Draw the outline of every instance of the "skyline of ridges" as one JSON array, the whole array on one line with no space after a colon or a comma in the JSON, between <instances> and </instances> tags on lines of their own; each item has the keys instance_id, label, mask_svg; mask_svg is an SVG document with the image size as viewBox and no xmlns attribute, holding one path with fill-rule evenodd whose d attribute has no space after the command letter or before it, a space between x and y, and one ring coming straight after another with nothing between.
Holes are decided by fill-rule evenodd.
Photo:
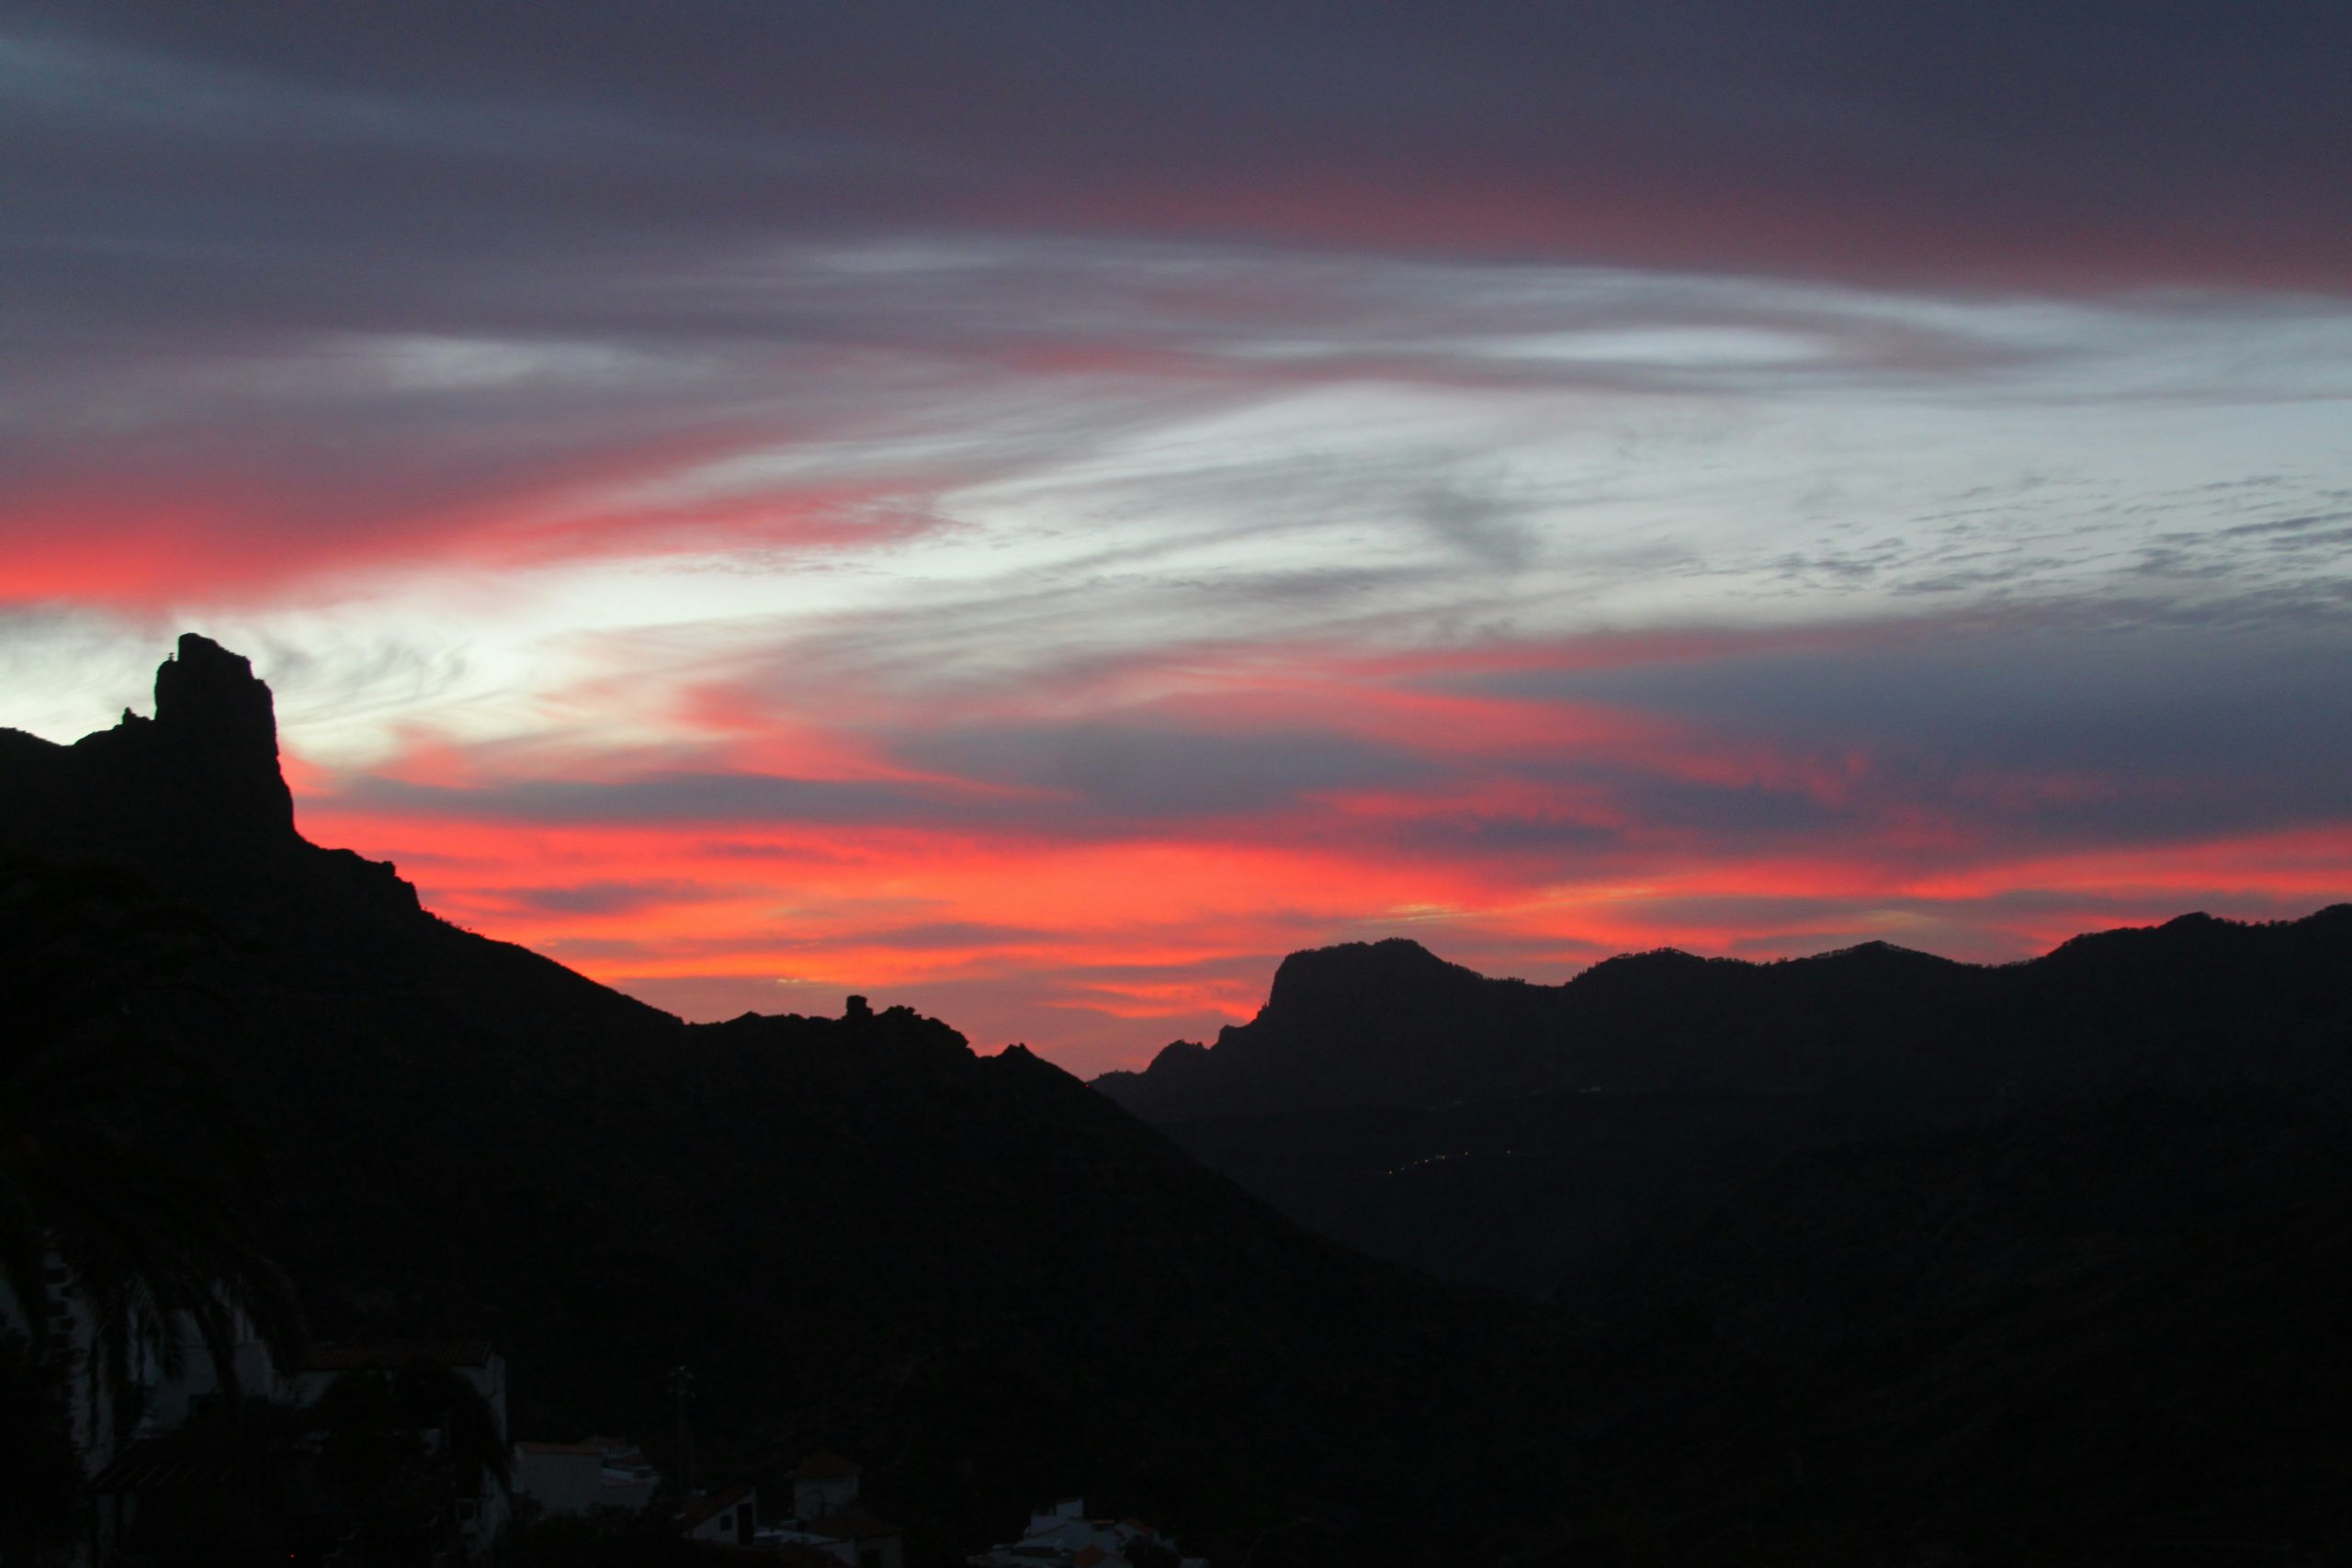
<instances>
[{"instance_id":1,"label":"skyline of ridges","mask_svg":"<svg viewBox=\"0 0 2352 1568\"><path fill-rule=\"evenodd\" d=\"M1473 968L1551 981L1612 953L1667 946L1753 956L1797 955L1882 937L1963 958L2002 960L2035 954L2086 929L2167 919L2195 905L2253 917L2301 914L2329 900L2352 865L2352 834L2331 828L2177 841L2156 861L2139 846L2022 853L2016 843L1967 843L1960 819L1927 824L1905 804L1893 811L1898 830L1841 855L1756 846L1752 822L1676 842L1634 816L1611 820L1585 796L1578 819L1536 822L1572 838L1588 865L1640 864L1646 883L1530 885L1524 841L1479 856L1463 835L1426 843L1429 802L1409 793L1300 801L1284 812L1094 822L1088 841L1047 829L1069 801L1041 789L1015 793L1026 818L907 827L886 802L838 825L779 829L767 808L728 795L754 775L715 773L553 785L594 804L600 790L624 796L613 808L551 810L526 787L497 816L482 807L500 789L450 753L339 780L288 747L300 829L316 841L395 860L436 911L482 932L523 942L691 1017L798 1010L830 1016L840 994L857 989L953 1017L985 1047L1026 1037L1077 1071L1137 1064L1174 1033L1203 1035L1253 1014L1265 997L1272 954L1402 931ZM1871 768L1850 755L1840 771L1779 768L1769 776L1830 809L1870 820ZM1965 778L1954 798L1985 808L1976 826L1996 828L2044 797L2013 782L1988 794ZM2054 798L2112 803L2113 794L2062 778ZM1543 796L1487 804L1525 827ZM673 811L650 812L644 790L677 790ZM844 786L838 800L855 805L871 783ZM1463 758L1477 773L1502 757ZM1054 1010L1076 1021L1057 1038ZM1435 890L1449 903L1405 902Z\"/></svg>"},{"instance_id":2,"label":"skyline of ridges","mask_svg":"<svg viewBox=\"0 0 2352 1568\"><path fill-rule=\"evenodd\" d=\"M1283 951L1405 930L1479 967L1554 977L1624 945L1789 953L1875 936L1990 959L2115 919L2290 913L2352 894L2352 187L2341 179L2352 17L2319 6L1866 8L1826 0L1732 6L1098 8L895 4L833 12L706 2L655 21L624 6L375 16L32 3L0 24L0 242L12 293L0 369L0 722L67 740L141 700L157 646L189 626L251 654L277 688L302 821L413 873L436 907L699 1016L831 990L884 992L1096 1071L1243 1013Z\"/></svg>"}]
</instances>

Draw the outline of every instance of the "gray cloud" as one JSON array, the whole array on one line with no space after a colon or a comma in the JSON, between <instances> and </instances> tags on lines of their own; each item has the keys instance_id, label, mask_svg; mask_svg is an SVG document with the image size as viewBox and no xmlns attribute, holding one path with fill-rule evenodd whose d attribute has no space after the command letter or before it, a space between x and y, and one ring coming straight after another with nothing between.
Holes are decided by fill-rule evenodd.
<instances>
[{"instance_id":1,"label":"gray cloud","mask_svg":"<svg viewBox=\"0 0 2352 1568\"><path fill-rule=\"evenodd\" d=\"M282 7L223 0L194 18L173 7L28 0L13 32L20 73L39 62L62 88L10 94L18 134L49 127L167 153L148 178L187 205L184 166L228 146L244 154L229 198L281 219L300 194L336 223L419 234L503 206L524 231L617 233L664 224L722 232L752 222L967 218L986 208L1021 220L1291 231L1366 226L1351 181L1390 193L1394 237L1430 246L1560 243L1569 225L1481 232L1476 220L1397 222L1465 184L1561 201L1605 244L1697 258L1739 253L1832 268L1974 265L2206 275L2233 267L2341 273L2350 217L2330 151L2352 138L2338 85L2350 42L2342 20L2322 6L2255 6L2227 18L2104 0L2053 16L2021 5L1894 14L1832 0L1559 9L1472 2L1431 10L1318 4L1277 14L1233 0L1139 12L1069 5L773 7L709 3L662 13L596 0L548 14L450 7L399 16L288 17ZM1770 223L1714 218L1734 184ZM1249 197L1269 189L1301 210L1252 209Z\"/></svg>"},{"instance_id":2,"label":"gray cloud","mask_svg":"<svg viewBox=\"0 0 2352 1568\"><path fill-rule=\"evenodd\" d=\"M420 815L573 825L635 822L653 824L806 822L842 825L882 824L944 815L934 795L901 787L727 773L658 772L612 782L539 778L468 787L421 784L367 774L351 780L337 799L355 807ZM973 817L1003 816L983 806L969 810Z\"/></svg>"},{"instance_id":3,"label":"gray cloud","mask_svg":"<svg viewBox=\"0 0 2352 1568\"><path fill-rule=\"evenodd\" d=\"M0 368L0 450L19 511L70 507L93 488L146 506L198 482L225 492L224 548L290 568L332 566L342 542L429 552L491 513L594 478L663 473L763 444L826 457L801 476L886 490L819 527L775 523L767 559L904 540L943 491L1030 471L1183 410L1243 407L1270 389L1388 384L1670 399L2013 382L2024 370L2114 350L1935 301L1589 265L1659 260L1655 243L1567 219L1560 238L1494 237L1440 216L1428 235L1370 235L1342 209L1316 231L1314 191L1346 208L1342 172L1360 172L1398 214L1493 183L1608 206L1631 186L1681 212L1719 213L1727 169L1758 211L1759 176L1821 187L1800 209L1824 213L1810 256L1712 220L1631 224L1721 271L1909 274L1967 231L2030 276L2049 254L2052 216L2120 196L2126 207L2064 244L2120 250L2114 269L2267 281L2271 264L2211 254L2213 233L2251 233L2306 271L2344 261L2343 184L2318 152L2346 113L2323 69L2335 31L2286 15L2240 19L2225 51L2188 22L2093 6L2059 29L2082 46L2129 39L2056 71L2046 50L2022 50L1997 79L2053 71L2030 151L2012 145L2007 118L1955 96L1951 66L2003 29L2049 27L2019 13L1962 28L1847 15L1834 3L1713 8L1696 29L1626 6L1551 19L1521 6L1273 18L1221 6L1111 17L1077 6L691 7L689 22L592 0L550 17L438 9L402 17L289 18L277 7L26 4L0 31L0 242L11 289ZM1543 496L1442 475L1385 498L1386 510L1480 570L1511 571L1544 555ZM1998 591L2054 557L1894 573L1868 558L1804 552L1789 570L1927 594ZM2161 201L2123 176L2159 161L2222 206L2256 204L2268 223L2233 226L2168 186ZM2199 86L2260 67L2261 88L2217 117ZM1927 236L1853 232L1914 209L1934 214ZM1282 502L1335 498L1295 473ZM1272 219L1219 217L1255 190ZM2194 207L2193 236L2163 227Z\"/></svg>"},{"instance_id":4,"label":"gray cloud","mask_svg":"<svg viewBox=\"0 0 2352 1568\"><path fill-rule=\"evenodd\" d=\"M1048 790L1069 796L1088 815L1099 818L1150 818L1250 813L1288 806L1314 794L1351 789L1407 787L1427 781L1440 771L1430 761L1407 751L1309 731L1222 733L1213 730L1180 730L1107 722L1063 726L1014 725L979 729L949 729L909 738L899 747L901 757L915 765L970 779Z\"/></svg>"},{"instance_id":5,"label":"gray cloud","mask_svg":"<svg viewBox=\"0 0 2352 1568\"><path fill-rule=\"evenodd\" d=\"M786 823L986 828L1081 836L1117 832L1135 822L1277 810L1329 790L1406 787L1436 775L1437 766L1405 750L1306 731L1237 733L1091 722L1066 726L1021 725L907 733L894 746L902 761L967 785L797 779L744 773L644 769L601 783L571 778L516 778L469 786L429 784L371 774L351 776L333 798L340 805L400 813L547 823ZM586 901L540 907L586 909L646 890L643 885L598 885L583 889L557 889L548 897Z\"/></svg>"},{"instance_id":6,"label":"gray cloud","mask_svg":"<svg viewBox=\"0 0 2352 1568\"><path fill-rule=\"evenodd\" d=\"M1485 684L1525 695L1574 696L1682 718L1728 740L1745 738L1835 773L1842 759L1862 760L1838 795L1809 799L1796 782L1758 789L1641 782L1611 786L1646 828L1700 827L1721 843L1828 839L1841 822L1859 831L1921 808L1940 814L1967 840L2036 848L2173 841L2340 820L2352 786L2352 642L2322 623L2285 636L2225 625L2200 631L2125 626L2108 633L2015 625L1858 638L1853 648L1753 653L1745 657L1498 678Z\"/></svg>"}]
</instances>

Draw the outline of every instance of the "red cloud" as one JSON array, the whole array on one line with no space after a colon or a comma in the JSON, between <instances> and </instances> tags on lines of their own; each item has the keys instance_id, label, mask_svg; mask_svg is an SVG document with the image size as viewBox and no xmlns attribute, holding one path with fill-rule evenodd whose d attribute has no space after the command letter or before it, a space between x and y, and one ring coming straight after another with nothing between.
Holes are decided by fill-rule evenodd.
<instances>
[{"instance_id":1,"label":"red cloud","mask_svg":"<svg viewBox=\"0 0 2352 1568\"><path fill-rule=\"evenodd\" d=\"M1566 645L1472 656L1340 658L1317 673L1240 651L1231 676L1190 671L1194 685L1151 706L1153 716L1238 732L1316 723L1330 733L1418 747L1448 772L1423 784L1326 795L1244 814L1170 822L1084 822L1056 810L996 818L955 803L997 799L1000 787L949 780L898 821L688 820L668 825L517 820L504 809L467 815L466 792L499 784L459 748L422 742L382 771L446 785L429 815L358 803L334 776L295 763L305 831L401 863L434 908L475 929L543 948L606 981L686 1006L792 1008L836 992L954 999L983 1044L1023 1037L1090 1070L1128 1060L1165 1033L1197 1034L1251 1011L1280 954L1300 946L1401 931L1464 961L1550 980L1611 952L1673 945L1706 953L1795 953L1878 935L1979 960L2021 956L2084 928L2164 918L2196 904L2253 915L2293 912L2352 888L2352 827L2217 835L2154 854L2143 845L2052 852L2037 844L2036 810L2098 799L2112 783L2077 775L1964 769L1942 800L1910 795L1862 752L1812 759L1627 711L1444 690L1469 671L1610 656ZM735 767L797 768L842 780L902 781L876 722L851 728L820 692L797 717L764 689L721 682L687 687L677 717ZM1815 815L1769 835L1663 812L1654 792L1668 786L1790 799ZM1571 761L1600 770L1582 779L1519 771ZM606 758L585 771L626 777L626 759Z\"/></svg>"},{"instance_id":2,"label":"red cloud","mask_svg":"<svg viewBox=\"0 0 2352 1568\"><path fill-rule=\"evenodd\" d=\"M400 568L479 572L611 558L720 556L740 552L816 553L902 542L936 525L934 517L904 503L909 483L799 481L738 494L696 493L695 470L780 439L777 430L730 425L663 439L572 436L594 450L537 458L517 434L519 455L476 472L448 451L471 436L446 422L405 453L362 448L342 466L313 453L243 457L188 456L176 437L150 451L134 434L103 454L52 459L51 475L0 483L1 605L57 603L136 611L277 599L302 587L356 581ZM441 479L429 476L436 462L459 470ZM241 437L266 444L267 430Z\"/></svg>"}]
</instances>

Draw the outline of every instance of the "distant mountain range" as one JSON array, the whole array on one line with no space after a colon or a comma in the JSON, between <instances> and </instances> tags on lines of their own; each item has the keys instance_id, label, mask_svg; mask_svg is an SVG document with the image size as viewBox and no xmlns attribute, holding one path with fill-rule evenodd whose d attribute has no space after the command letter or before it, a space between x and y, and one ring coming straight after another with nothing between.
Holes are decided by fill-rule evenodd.
<instances>
[{"instance_id":1,"label":"distant mountain range","mask_svg":"<svg viewBox=\"0 0 2352 1568\"><path fill-rule=\"evenodd\" d=\"M917 1563L1005 1537L1034 1501L1063 1492L1154 1518L1223 1563L2337 1563L2352 1562L2347 1299L2352 1270L2352 908L2266 927L2198 918L2077 940L2034 962L1987 970L1879 946L1765 966L1657 953L1611 961L1558 987L1486 979L1400 941L1294 955L1258 1020L1089 1089L1019 1048L981 1059L948 1026L899 1009L689 1026L531 953L436 919L389 866L302 840L277 766L269 694L241 657L188 637L158 676L156 713L64 747L0 730L0 938L38 939L174 1020L264 1130L279 1175L266 1233L324 1337L488 1335L509 1358L518 1434L558 1440L616 1428L678 1464L668 1372L688 1363L702 1480L764 1479L820 1445L860 1456L875 1506L909 1523ZM203 936L133 941L159 908L189 912ZM1439 1281L1325 1238L1511 1292Z\"/></svg>"},{"instance_id":2,"label":"distant mountain range","mask_svg":"<svg viewBox=\"0 0 2352 1568\"><path fill-rule=\"evenodd\" d=\"M1838 1095L1877 1100L1944 1119L2046 1099L2141 1086L2191 1089L2236 1081L2346 1083L2352 1063L2339 1048L2352 1014L2352 905L2337 905L2301 920L2254 926L2188 914L2160 927L2077 937L2041 959L1997 966L1965 964L1876 942L1808 958L1758 964L1666 950L1610 959L1558 987L1486 978L1399 938L1294 953L1278 967L1268 1002L1251 1022L1225 1029L1213 1047L1182 1041L1166 1047L1144 1072L1103 1074L1093 1086L1155 1122L1357 1106L1441 1110L1472 1101L1564 1092Z\"/></svg>"},{"instance_id":3,"label":"distant mountain range","mask_svg":"<svg viewBox=\"0 0 2352 1568\"><path fill-rule=\"evenodd\" d=\"M1163 1128L1190 1151L1317 1230L1441 1274L1541 1296L1626 1230L1796 1150L1984 1121L2029 1107L2142 1091L2192 1096L2239 1087L2285 1086L2342 1096L2352 1082L2352 905L2290 922L2253 926L2189 914L2160 927L2078 937L2041 959L1998 966L1970 965L1879 943L1772 964L1706 959L1669 951L1611 959L1557 987L1485 978L1401 939L1296 953L1282 963L1261 1012L1213 1044L1171 1043L1140 1074L1104 1074L1093 1086Z\"/></svg>"}]
</instances>

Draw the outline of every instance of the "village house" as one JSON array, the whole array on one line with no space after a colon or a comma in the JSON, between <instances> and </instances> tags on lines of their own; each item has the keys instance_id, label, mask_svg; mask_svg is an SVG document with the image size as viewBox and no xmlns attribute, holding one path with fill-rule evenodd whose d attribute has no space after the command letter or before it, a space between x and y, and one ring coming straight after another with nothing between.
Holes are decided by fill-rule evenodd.
<instances>
[{"instance_id":1,"label":"village house","mask_svg":"<svg viewBox=\"0 0 2352 1568\"><path fill-rule=\"evenodd\" d=\"M1129 1552L1139 1545L1149 1548L1156 1561L1178 1555L1173 1542L1152 1526L1133 1518L1112 1519L1088 1517L1082 1497L1057 1501L1034 1512L1021 1539L967 1557L970 1568L1135 1568ZM1178 1558L1183 1568L1207 1568L1204 1559Z\"/></svg>"},{"instance_id":2,"label":"village house","mask_svg":"<svg viewBox=\"0 0 2352 1568\"><path fill-rule=\"evenodd\" d=\"M861 1477L859 1466L837 1454L822 1451L804 1457L793 1473L793 1517L758 1530L754 1544L774 1549L813 1550L849 1568L904 1568L904 1535L899 1527L856 1506Z\"/></svg>"},{"instance_id":3,"label":"village house","mask_svg":"<svg viewBox=\"0 0 2352 1568\"><path fill-rule=\"evenodd\" d=\"M174 1314L165 1329L171 1343L139 1349L128 1371L135 1390L120 1403L100 1394L96 1321L65 1263L51 1256L41 1265L42 1299L30 1307L0 1284L0 1330L39 1343L59 1371L66 1392L67 1438L80 1462L96 1504L84 1550L107 1556L137 1515L140 1492L159 1487L212 1484L226 1462L220 1456L197 1453L164 1442L194 1415L220 1403L230 1381L246 1395L285 1401L292 1397L249 1319L232 1306L229 1313L232 1346L226 1380L189 1314Z\"/></svg>"},{"instance_id":4,"label":"village house","mask_svg":"<svg viewBox=\"0 0 2352 1568\"><path fill-rule=\"evenodd\" d=\"M904 1568L904 1534L899 1526L853 1507L788 1528L779 1535L782 1540L798 1540L820 1549L851 1568Z\"/></svg>"},{"instance_id":5,"label":"village house","mask_svg":"<svg viewBox=\"0 0 2352 1568\"><path fill-rule=\"evenodd\" d=\"M130 1372L139 1390L130 1405L137 1414L130 1427L118 1428L118 1405L97 1393L96 1324L86 1299L73 1285L70 1269L52 1256L43 1260L39 1336L33 1315L4 1285L0 1285L0 1331L22 1335L28 1344L40 1337L61 1372L68 1393L69 1439L89 1474L97 1473L138 1440L176 1428L191 1413L220 1400L223 1382L190 1314L175 1314L169 1327L174 1345L139 1351ZM244 1314L230 1308L233 1347L231 1371L242 1391L268 1397L283 1397L266 1349ZM181 1367L175 1374L163 1370L175 1352Z\"/></svg>"},{"instance_id":6,"label":"village house","mask_svg":"<svg viewBox=\"0 0 2352 1568\"><path fill-rule=\"evenodd\" d=\"M806 1456L796 1468L793 1476L793 1514L799 1518L820 1517L849 1506L857 1497L862 1469L854 1462L834 1452L821 1450Z\"/></svg>"},{"instance_id":7,"label":"village house","mask_svg":"<svg viewBox=\"0 0 2352 1568\"><path fill-rule=\"evenodd\" d=\"M745 1485L708 1494L689 1501L677 1520L680 1533L688 1539L707 1543L752 1546L757 1531L758 1504L756 1488Z\"/></svg>"},{"instance_id":8,"label":"village house","mask_svg":"<svg viewBox=\"0 0 2352 1568\"><path fill-rule=\"evenodd\" d=\"M87 1308L52 1279L51 1327L64 1349L69 1385L78 1390L73 1400L73 1440L84 1461L96 1505L94 1540L102 1558L121 1540L137 1516L140 1494L164 1487L216 1484L225 1461L176 1450L165 1440L193 1416L216 1406L226 1397L229 1380L243 1395L291 1402L293 1395L244 1314L231 1311L232 1341L226 1381L189 1314L175 1314L170 1329L177 1342L171 1354L143 1354L138 1374L137 1420L128 1430L117 1430L114 1405L96 1394ZM175 1373L163 1370L173 1358L179 1363Z\"/></svg>"},{"instance_id":9,"label":"village house","mask_svg":"<svg viewBox=\"0 0 2352 1568\"><path fill-rule=\"evenodd\" d=\"M616 1438L592 1436L577 1443L518 1442L514 1449L514 1491L519 1517L590 1517L608 1513L639 1514L647 1506L661 1478L637 1446Z\"/></svg>"}]
</instances>

